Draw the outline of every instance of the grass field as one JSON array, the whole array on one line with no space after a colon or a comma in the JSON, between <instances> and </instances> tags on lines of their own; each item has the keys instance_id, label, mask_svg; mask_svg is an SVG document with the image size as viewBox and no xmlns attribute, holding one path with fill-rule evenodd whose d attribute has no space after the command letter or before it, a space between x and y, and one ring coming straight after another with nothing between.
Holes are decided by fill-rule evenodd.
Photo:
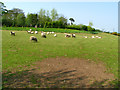
<instances>
[{"instance_id":1,"label":"grass field","mask_svg":"<svg viewBox=\"0 0 120 90\"><path fill-rule=\"evenodd\" d=\"M32 64L33 63L37 61L41 61L46 58L48 58L63 57L61 56L72 58L82 58L92 60L97 62L95 63L99 63L99 61L102 61L108 69L108 72L114 73L115 77L118 77L118 36L111 35L104 33L95 34L102 37L101 39L97 38L91 39L93 38L84 38L81 36L87 35L85 36L91 37L93 34L87 33L76 33L76 38L65 38L63 33L57 33L57 37L53 37L53 34L47 35L47 37L46 39L41 37L40 34L34 34L38 39L38 41L37 43L33 42L30 41L29 38L33 34L29 34L25 31L15 31L16 35L17 36L12 36L10 35L10 31L3 30L2 33L2 67L3 71L10 72L13 70L17 71L21 71L25 69L25 68L29 68Z\"/></svg>"}]
</instances>

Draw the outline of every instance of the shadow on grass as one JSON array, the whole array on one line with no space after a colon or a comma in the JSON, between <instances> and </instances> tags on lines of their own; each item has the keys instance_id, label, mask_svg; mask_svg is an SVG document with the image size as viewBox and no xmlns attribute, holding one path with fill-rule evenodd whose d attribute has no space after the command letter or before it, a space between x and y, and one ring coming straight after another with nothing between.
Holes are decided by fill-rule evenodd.
<instances>
[{"instance_id":1,"label":"shadow on grass","mask_svg":"<svg viewBox=\"0 0 120 90\"><path fill-rule=\"evenodd\" d=\"M1 74L3 75L2 79L3 77L3 88L102 88L109 87L111 88L111 85L113 86L112 87L114 87L118 86L118 84L116 81L114 85L113 84L105 85L102 85L108 80L96 81L95 81L91 84L85 84L89 81L87 76L81 76L83 75L79 76L75 75L76 70L70 70L70 71L63 69L65 70L61 70L52 72L40 73L38 74L34 72L36 70L34 69L31 70L19 71L15 73L8 72Z\"/></svg>"}]
</instances>

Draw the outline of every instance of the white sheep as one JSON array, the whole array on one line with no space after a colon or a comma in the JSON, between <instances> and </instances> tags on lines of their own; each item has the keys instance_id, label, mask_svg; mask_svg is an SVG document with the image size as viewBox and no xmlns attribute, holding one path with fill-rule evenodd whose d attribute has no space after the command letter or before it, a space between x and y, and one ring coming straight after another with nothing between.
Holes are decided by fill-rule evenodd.
<instances>
[{"instance_id":1,"label":"white sheep","mask_svg":"<svg viewBox=\"0 0 120 90\"><path fill-rule=\"evenodd\" d=\"M89 37L85 36L83 37L87 38Z\"/></svg>"},{"instance_id":2,"label":"white sheep","mask_svg":"<svg viewBox=\"0 0 120 90\"><path fill-rule=\"evenodd\" d=\"M103 37L99 37L97 38L101 38Z\"/></svg>"},{"instance_id":3,"label":"white sheep","mask_svg":"<svg viewBox=\"0 0 120 90\"><path fill-rule=\"evenodd\" d=\"M37 38L34 36L30 36L30 40L32 41L32 40L37 42Z\"/></svg>"},{"instance_id":4,"label":"white sheep","mask_svg":"<svg viewBox=\"0 0 120 90\"><path fill-rule=\"evenodd\" d=\"M56 33L55 35L54 33L54 37L57 37Z\"/></svg>"},{"instance_id":5,"label":"white sheep","mask_svg":"<svg viewBox=\"0 0 120 90\"><path fill-rule=\"evenodd\" d=\"M31 33L31 31L26 31L29 33Z\"/></svg>"},{"instance_id":6,"label":"white sheep","mask_svg":"<svg viewBox=\"0 0 120 90\"><path fill-rule=\"evenodd\" d=\"M50 32L53 34L55 32Z\"/></svg>"},{"instance_id":7,"label":"white sheep","mask_svg":"<svg viewBox=\"0 0 120 90\"><path fill-rule=\"evenodd\" d=\"M31 32L31 34L34 34L34 32Z\"/></svg>"},{"instance_id":8,"label":"white sheep","mask_svg":"<svg viewBox=\"0 0 120 90\"><path fill-rule=\"evenodd\" d=\"M46 38L46 33L42 32L41 35L42 37Z\"/></svg>"},{"instance_id":9,"label":"white sheep","mask_svg":"<svg viewBox=\"0 0 120 90\"><path fill-rule=\"evenodd\" d=\"M12 32L11 30L10 34L15 36L15 32Z\"/></svg>"},{"instance_id":10,"label":"white sheep","mask_svg":"<svg viewBox=\"0 0 120 90\"><path fill-rule=\"evenodd\" d=\"M75 38L77 36L75 34L71 34L73 35L71 36Z\"/></svg>"},{"instance_id":11,"label":"white sheep","mask_svg":"<svg viewBox=\"0 0 120 90\"><path fill-rule=\"evenodd\" d=\"M32 29L29 30L32 31Z\"/></svg>"},{"instance_id":12,"label":"white sheep","mask_svg":"<svg viewBox=\"0 0 120 90\"><path fill-rule=\"evenodd\" d=\"M96 36L97 39L99 36Z\"/></svg>"},{"instance_id":13,"label":"white sheep","mask_svg":"<svg viewBox=\"0 0 120 90\"><path fill-rule=\"evenodd\" d=\"M92 38L95 38L95 36L92 36Z\"/></svg>"},{"instance_id":14,"label":"white sheep","mask_svg":"<svg viewBox=\"0 0 120 90\"><path fill-rule=\"evenodd\" d=\"M49 32L46 33L49 34Z\"/></svg>"},{"instance_id":15,"label":"white sheep","mask_svg":"<svg viewBox=\"0 0 120 90\"><path fill-rule=\"evenodd\" d=\"M38 34L38 31L35 31L35 34Z\"/></svg>"},{"instance_id":16,"label":"white sheep","mask_svg":"<svg viewBox=\"0 0 120 90\"><path fill-rule=\"evenodd\" d=\"M71 37L71 34L65 34L65 37Z\"/></svg>"}]
</instances>

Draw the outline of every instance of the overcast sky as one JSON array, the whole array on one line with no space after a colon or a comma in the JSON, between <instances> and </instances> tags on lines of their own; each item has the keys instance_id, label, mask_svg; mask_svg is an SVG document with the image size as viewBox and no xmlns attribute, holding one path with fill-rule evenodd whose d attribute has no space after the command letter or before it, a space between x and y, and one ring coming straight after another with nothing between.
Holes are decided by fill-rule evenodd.
<instances>
[{"instance_id":1,"label":"overcast sky","mask_svg":"<svg viewBox=\"0 0 120 90\"><path fill-rule=\"evenodd\" d=\"M49 2L46 0L45 1L47 2L43 2L40 0L41 1L35 0L31 0L27 1L27 0L24 2L19 2L22 0L17 0L17 2L13 0L9 1L10 0L5 0L3 1L7 9L19 8L23 10L26 13L24 14L31 13L37 13L39 12L41 8L47 10L51 11L54 7L57 10L58 14L62 14L69 19L71 17L75 19L75 24L83 24L88 25L89 21L93 22L93 27L101 29L104 29L106 31L110 31L110 32L114 31L118 31L118 4L117 0L106 0L106 2L95 2L98 0L94 0L94 2L86 2L91 0L86 0L85 2L81 1L82 2L73 2L73 0L72 0L68 2ZM81 0L77 0L75 1L79 1ZM108 2L111 1L113 2Z\"/></svg>"}]
</instances>

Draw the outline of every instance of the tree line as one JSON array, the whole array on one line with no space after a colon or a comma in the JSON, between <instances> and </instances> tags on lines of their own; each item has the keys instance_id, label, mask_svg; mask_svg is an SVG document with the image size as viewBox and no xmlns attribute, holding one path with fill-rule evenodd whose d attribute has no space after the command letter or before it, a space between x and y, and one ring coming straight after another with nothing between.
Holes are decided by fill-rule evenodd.
<instances>
[{"instance_id":1,"label":"tree line","mask_svg":"<svg viewBox=\"0 0 120 90\"><path fill-rule=\"evenodd\" d=\"M91 31L89 30L95 31L95 28L90 27L93 25L89 23L89 26L87 26L82 24L76 25L72 23L76 21L72 18L69 18L70 22L71 20L71 24L67 22L69 21L68 20L64 15L59 15L56 9L54 7L51 11L42 9L41 8L39 12L35 14L31 13L28 13L26 17L22 9L16 8L14 8L10 10L5 9L6 5L5 7L4 3L0 2L1 6L0 4L0 8L2 12L0 15L1 17L2 15L2 26L11 27L33 27L48 28L64 28L73 29L82 30Z\"/></svg>"}]
</instances>

